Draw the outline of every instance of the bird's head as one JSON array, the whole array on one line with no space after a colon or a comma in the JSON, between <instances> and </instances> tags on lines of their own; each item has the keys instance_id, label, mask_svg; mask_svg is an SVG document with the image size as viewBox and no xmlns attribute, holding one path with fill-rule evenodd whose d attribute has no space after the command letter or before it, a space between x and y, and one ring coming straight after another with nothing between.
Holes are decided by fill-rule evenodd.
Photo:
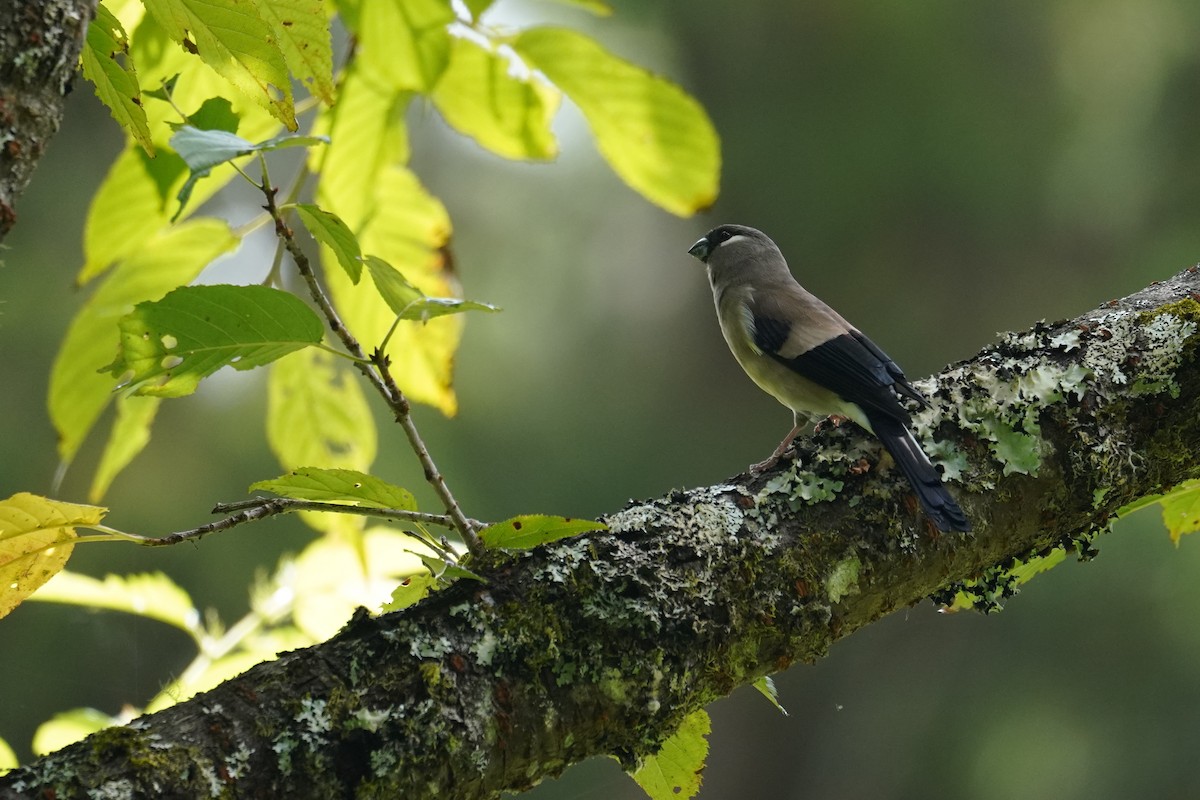
<instances>
[{"instance_id":1,"label":"bird's head","mask_svg":"<svg viewBox=\"0 0 1200 800\"><path fill-rule=\"evenodd\" d=\"M786 272L785 263L776 245L767 235L756 229L744 225L727 224L716 227L692 245L688 252L709 267L710 272L715 275L725 272L743 272L747 267L759 265L782 265Z\"/></svg>"}]
</instances>

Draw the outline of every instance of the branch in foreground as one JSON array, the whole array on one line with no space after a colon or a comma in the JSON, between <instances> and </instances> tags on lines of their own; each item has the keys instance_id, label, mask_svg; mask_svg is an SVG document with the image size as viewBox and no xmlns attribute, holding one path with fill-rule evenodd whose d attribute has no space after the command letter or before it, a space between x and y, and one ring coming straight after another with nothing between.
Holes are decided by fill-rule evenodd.
<instances>
[{"instance_id":1,"label":"branch in foreground","mask_svg":"<svg viewBox=\"0 0 1200 800\"><path fill-rule=\"evenodd\" d=\"M796 462L757 479L748 476L634 505L608 517L611 532L581 536L510 556L489 552L471 565L488 583L460 583L404 611L374 619L362 613L331 641L266 663L186 703L99 734L0 779L0 799L46 792L63 799L119 786L126 792L175 796L441 796L484 799L525 788L593 754L614 754L627 766L656 748L687 714L760 676L821 657L834 641L899 608L1028 555L1089 539L1129 502L1200 475L1200 270L1193 270L1073 320L1011 335L923 387L937 407L922 419L936 434L952 481L977 530L973 536L930 534L900 477L869 467L878 457L878 444L846 427L797 443Z\"/></svg>"}]
</instances>

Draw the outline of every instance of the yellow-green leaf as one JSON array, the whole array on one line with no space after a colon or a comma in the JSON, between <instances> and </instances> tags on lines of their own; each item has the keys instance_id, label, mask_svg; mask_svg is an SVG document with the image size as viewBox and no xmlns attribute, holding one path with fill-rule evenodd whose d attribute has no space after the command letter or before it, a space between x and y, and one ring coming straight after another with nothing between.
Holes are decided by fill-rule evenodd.
<instances>
[{"instance_id":1,"label":"yellow-green leaf","mask_svg":"<svg viewBox=\"0 0 1200 800\"><path fill-rule=\"evenodd\" d=\"M290 498L386 509L416 510L416 503L412 494L407 490L356 470L303 467L275 479L256 482L249 487L251 491L269 491L280 496Z\"/></svg>"},{"instance_id":2,"label":"yellow-green leaf","mask_svg":"<svg viewBox=\"0 0 1200 800\"><path fill-rule=\"evenodd\" d=\"M179 287L157 301L143 302L118 321L121 345L116 359L104 369L118 377L122 384L136 385L138 393L163 397L179 397L194 392L200 380L227 365L243 371L261 366L294 351L320 342L324 330L320 319L302 300L290 293L264 286L203 285Z\"/></svg>"},{"instance_id":3,"label":"yellow-green leaf","mask_svg":"<svg viewBox=\"0 0 1200 800\"><path fill-rule=\"evenodd\" d=\"M303 83L311 93L327 104L334 102L334 88L332 74L332 48L328 17L324 9L322 0L259 0L262 15L279 37L279 44L290 72Z\"/></svg>"},{"instance_id":4,"label":"yellow-green leaf","mask_svg":"<svg viewBox=\"0 0 1200 800\"><path fill-rule=\"evenodd\" d=\"M513 76L507 60L469 40L460 38L454 40L448 65L432 95L435 105L452 126L496 154L512 159L548 160L557 156L558 146L550 127L560 101L560 93L532 77L523 79Z\"/></svg>"},{"instance_id":5,"label":"yellow-green leaf","mask_svg":"<svg viewBox=\"0 0 1200 800\"><path fill-rule=\"evenodd\" d=\"M97 96L109 109L113 117L149 154L153 155L154 149L146 114L143 108L135 66L129 51L128 37L120 21L103 3L97 7L96 16L89 25L81 58L83 76L94 85Z\"/></svg>"},{"instance_id":6,"label":"yellow-green leaf","mask_svg":"<svg viewBox=\"0 0 1200 800\"><path fill-rule=\"evenodd\" d=\"M116 399L116 417L89 489L88 502L96 503L101 500L115 478L148 444L150 437L150 430L160 402L159 398L122 395Z\"/></svg>"},{"instance_id":7,"label":"yellow-green leaf","mask_svg":"<svg viewBox=\"0 0 1200 800\"><path fill-rule=\"evenodd\" d=\"M1161 500L1163 520L1173 541L1177 546L1183 535L1200 530L1200 480L1193 479L1184 482L1165 495Z\"/></svg>"},{"instance_id":8,"label":"yellow-green leaf","mask_svg":"<svg viewBox=\"0 0 1200 800\"><path fill-rule=\"evenodd\" d=\"M72 551L76 535L75 526L98 525L106 512L104 508L60 502L28 493L18 493L0 502L0 617L5 616L64 567Z\"/></svg>"},{"instance_id":9,"label":"yellow-green leaf","mask_svg":"<svg viewBox=\"0 0 1200 800\"><path fill-rule=\"evenodd\" d=\"M359 13L359 59L362 69L393 90L429 91L438 80L449 58L451 38L447 26L457 19L449 0L363 0Z\"/></svg>"},{"instance_id":10,"label":"yellow-green leaf","mask_svg":"<svg viewBox=\"0 0 1200 800\"><path fill-rule=\"evenodd\" d=\"M336 257L338 263L356 285L360 279L362 269L361 252L358 241L354 234L340 217L315 205L309 204L298 204L295 209L305 227L316 240L330 249Z\"/></svg>"},{"instance_id":11,"label":"yellow-green leaf","mask_svg":"<svg viewBox=\"0 0 1200 800\"><path fill-rule=\"evenodd\" d=\"M698 710L685 718L677 731L663 743L658 753L645 759L632 776L652 800L686 800L696 795L699 791L708 750L707 736L711 731L711 722L705 710Z\"/></svg>"},{"instance_id":12,"label":"yellow-green leaf","mask_svg":"<svg viewBox=\"0 0 1200 800\"><path fill-rule=\"evenodd\" d=\"M770 676L763 676L754 682L753 686L764 696L785 716L789 716L788 712L780 703L778 697L778 691L773 680Z\"/></svg>"},{"instance_id":13,"label":"yellow-green leaf","mask_svg":"<svg viewBox=\"0 0 1200 800\"><path fill-rule=\"evenodd\" d=\"M676 85L612 55L598 43L583 34L568 29L544 27L523 31L511 43L522 59L541 72L579 106L595 136L601 154L624 181L649 200L675 214L686 216L710 207L718 192L720 164L719 140L711 122L701 105Z\"/></svg>"},{"instance_id":14,"label":"yellow-green leaf","mask_svg":"<svg viewBox=\"0 0 1200 800\"><path fill-rule=\"evenodd\" d=\"M390 601L382 607L381 612L385 613L399 610L415 604L428 595L436 587L437 579L427 568L423 567L420 571L402 579L392 594Z\"/></svg>"},{"instance_id":15,"label":"yellow-green leaf","mask_svg":"<svg viewBox=\"0 0 1200 800\"><path fill-rule=\"evenodd\" d=\"M412 97L411 93L386 90L375 83L359 69L353 68L343 81L337 104L319 118L319 128L330 135L331 146L314 154L315 169L321 174L316 196L321 207L339 216L352 231L358 232L377 207L376 186L379 176L393 165L407 160L409 154L406 128L403 115Z\"/></svg>"},{"instance_id":16,"label":"yellow-green leaf","mask_svg":"<svg viewBox=\"0 0 1200 800\"><path fill-rule=\"evenodd\" d=\"M39 756L57 751L103 729L121 724L121 721L93 708L78 708L65 712L59 713L38 727L32 740L32 751Z\"/></svg>"},{"instance_id":17,"label":"yellow-green leaf","mask_svg":"<svg viewBox=\"0 0 1200 800\"><path fill-rule=\"evenodd\" d=\"M330 353L316 348L307 348L282 358L271 366L268 388L267 438L272 449L284 469L294 469L310 464L364 471L369 469L376 455L377 433L371 410L362 391L357 372L352 372Z\"/></svg>"},{"instance_id":18,"label":"yellow-green leaf","mask_svg":"<svg viewBox=\"0 0 1200 800\"><path fill-rule=\"evenodd\" d=\"M150 573L121 576L108 574L103 580L65 570L55 576L33 596L33 600L77 605L95 609L113 610L146 617L171 625L194 637L199 637L201 630L201 615L187 592L164 573Z\"/></svg>"},{"instance_id":19,"label":"yellow-green leaf","mask_svg":"<svg viewBox=\"0 0 1200 800\"><path fill-rule=\"evenodd\" d=\"M148 703L143 712L152 713L185 701L199 693L211 689L261 663L272 660L281 652L294 650L314 644L317 640L290 626L275 626L248 636L238 641L236 650L216 658L209 658L202 654L198 656L178 680L170 683Z\"/></svg>"},{"instance_id":20,"label":"yellow-green leaf","mask_svg":"<svg viewBox=\"0 0 1200 800\"><path fill-rule=\"evenodd\" d=\"M515 549L528 549L545 543L591 531L607 530L607 526L602 522L543 515L522 515L489 526L478 533L480 540L485 546L494 548Z\"/></svg>"},{"instance_id":21,"label":"yellow-green leaf","mask_svg":"<svg viewBox=\"0 0 1200 800\"><path fill-rule=\"evenodd\" d=\"M388 305L400 320L425 322L436 317L473 310L495 312L501 310L495 305L453 298L428 297L407 280L400 272L379 257L371 255L363 259L378 291Z\"/></svg>"},{"instance_id":22,"label":"yellow-green leaf","mask_svg":"<svg viewBox=\"0 0 1200 800\"><path fill-rule=\"evenodd\" d=\"M375 611L389 601L402 578L425 571L419 555L428 550L410 535L382 528L372 528L362 538L361 543L351 541L346 537L324 537L307 546L295 562L291 586L296 598L294 618L299 627L318 641L324 640L341 628L359 605Z\"/></svg>"},{"instance_id":23,"label":"yellow-green leaf","mask_svg":"<svg viewBox=\"0 0 1200 800\"><path fill-rule=\"evenodd\" d=\"M376 209L358 235L363 252L374 253L402 271L405 277L427 296L453 297L459 294L459 284L450 269L446 253L451 228L449 218L442 204L425 190L411 171L397 166L381 171L371 188ZM452 315L434 319L423 325L399 325L390 340L387 351L401 389L412 399L435 406L448 415L453 415L458 407L452 387L453 359L461 337L462 315ZM326 272L328 283L344 322L368 349L381 343L397 316L371 284L353 285L343 271L329 266Z\"/></svg>"},{"instance_id":24,"label":"yellow-green leaf","mask_svg":"<svg viewBox=\"0 0 1200 800\"><path fill-rule=\"evenodd\" d=\"M59 436L59 456L65 462L71 461L85 437L112 398L112 380L96 371L112 358L119 340L117 321L139 302L161 298L170 288L192 281L210 261L236 246L238 240L224 222L212 219L196 219L166 230L154 236L138 250L132 253L114 270L75 316L52 367L48 400L50 415Z\"/></svg>"},{"instance_id":25,"label":"yellow-green leaf","mask_svg":"<svg viewBox=\"0 0 1200 800\"><path fill-rule=\"evenodd\" d=\"M297 129L287 66L275 35L256 3L239 0L145 0L147 9L175 42L194 52L215 71L269 112L291 130Z\"/></svg>"},{"instance_id":26,"label":"yellow-green leaf","mask_svg":"<svg viewBox=\"0 0 1200 800\"><path fill-rule=\"evenodd\" d=\"M84 226L84 248L85 262L77 279L80 285L90 281L123 257L137 252L153 235L167 224L170 217L161 183L181 184L186 176L186 166L174 153L162 152L153 160L148 159L138 145L130 143L112 164L104 180L92 198Z\"/></svg>"},{"instance_id":27,"label":"yellow-green leaf","mask_svg":"<svg viewBox=\"0 0 1200 800\"><path fill-rule=\"evenodd\" d=\"M0 737L0 777L19 766L19 761L15 753L5 740Z\"/></svg>"},{"instance_id":28,"label":"yellow-green leaf","mask_svg":"<svg viewBox=\"0 0 1200 800\"><path fill-rule=\"evenodd\" d=\"M268 138L281 130L280 122L251 96L229 91L229 82L206 64L175 43L151 13L143 17L132 35L130 49L138 68L140 82L144 87L157 88L169 80L174 84L171 93L175 106L192 116L205 102L215 98L223 98L229 102L238 121L236 132L252 141ZM178 111L168 103L155 100L146 102L145 106L155 144L164 146L173 132L172 125L180 122Z\"/></svg>"},{"instance_id":29,"label":"yellow-green leaf","mask_svg":"<svg viewBox=\"0 0 1200 800\"><path fill-rule=\"evenodd\" d=\"M141 0L104 0L102 5L108 7L114 16L119 20L126 31L134 30L145 14L145 9Z\"/></svg>"}]
</instances>

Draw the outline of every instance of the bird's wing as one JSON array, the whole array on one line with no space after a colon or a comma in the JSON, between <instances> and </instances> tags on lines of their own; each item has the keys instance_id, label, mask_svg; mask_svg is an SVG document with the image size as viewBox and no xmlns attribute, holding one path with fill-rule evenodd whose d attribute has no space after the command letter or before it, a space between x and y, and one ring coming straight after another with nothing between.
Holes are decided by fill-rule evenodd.
<instances>
[{"instance_id":1,"label":"bird's wing","mask_svg":"<svg viewBox=\"0 0 1200 800\"><path fill-rule=\"evenodd\" d=\"M761 351L805 378L834 392L844 400L859 406L869 415L882 414L907 425L911 422L910 415L899 402L897 391L924 401L907 381L895 363L874 344L818 299L804 291L803 296L789 299L785 305L777 295L755 294L747 304L747 322L752 340ZM804 319L796 319L796 309L803 309Z\"/></svg>"}]
</instances>

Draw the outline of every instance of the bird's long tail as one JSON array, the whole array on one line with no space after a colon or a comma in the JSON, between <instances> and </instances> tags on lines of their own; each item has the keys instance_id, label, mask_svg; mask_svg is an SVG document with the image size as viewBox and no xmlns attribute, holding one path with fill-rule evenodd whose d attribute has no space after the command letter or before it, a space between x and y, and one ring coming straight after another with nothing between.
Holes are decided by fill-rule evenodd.
<instances>
[{"instance_id":1,"label":"bird's long tail","mask_svg":"<svg viewBox=\"0 0 1200 800\"><path fill-rule=\"evenodd\" d=\"M919 499L926 514L939 530L944 532L955 531L970 531L970 525L964 513L942 482L939 474L908 428L901 421L882 415L869 415L869 420L875 433L902 471Z\"/></svg>"}]
</instances>

